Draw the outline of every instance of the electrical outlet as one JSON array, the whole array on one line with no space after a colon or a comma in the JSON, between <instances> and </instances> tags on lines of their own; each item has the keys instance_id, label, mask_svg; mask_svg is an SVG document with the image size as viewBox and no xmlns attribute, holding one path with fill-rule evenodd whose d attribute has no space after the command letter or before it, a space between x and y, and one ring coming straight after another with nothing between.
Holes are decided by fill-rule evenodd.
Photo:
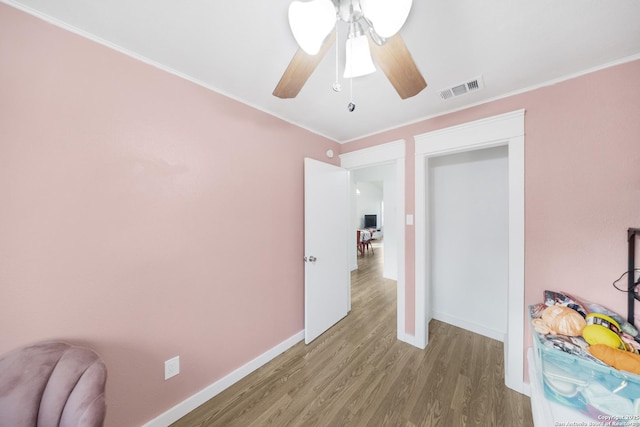
<instances>
[{"instance_id":1,"label":"electrical outlet","mask_svg":"<svg viewBox=\"0 0 640 427\"><path fill-rule=\"evenodd\" d=\"M180 365L179 356L177 356L164 362L165 374L165 380L169 379L170 378L179 374L180 370Z\"/></svg>"}]
</instances>

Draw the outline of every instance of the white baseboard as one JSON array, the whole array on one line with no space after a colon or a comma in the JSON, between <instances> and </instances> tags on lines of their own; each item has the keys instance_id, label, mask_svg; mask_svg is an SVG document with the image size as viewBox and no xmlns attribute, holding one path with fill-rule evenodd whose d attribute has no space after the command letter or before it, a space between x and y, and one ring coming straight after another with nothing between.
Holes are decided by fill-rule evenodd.
<instances>
[{"instance_id":1,"label":"white baseboard","mask_svg":"<svg viewBox=\"0 0 640 427\"><path fill-rule=\"evenodd\" d=\"M165 427L173 423L243 378L275 358L305 338L303 330L277 345L256 358L200 391L185 400L162 414L146 423L141 427Z\"/></svg>"},{"instance_id":2,"label":"white baseboard","mask_svg":"<svg viewBox=\"0 0 640 427\"><path fill-rule=\"evenodd\" d=\"M497 340L504 343L506 332L499 331L481 326L476 323L467 321L444 313L440 313L436 311L433 315L434 319L456 326L489 338Z\"/></svg>"},{"instance_id":3,"label":"white baseboard","mask_svg":"<svg viewBox=\"0 0 640 427\"><path fill-rule=\"evenodd\" d=\"M414 336L404 333L397 332L397 338L398 340L414 346L416 346Z\"/></svg>"},{"instance_id":4,"label":"white baseboard","mask_svg":"<svg viewBox=\"0 0 640 427\"><path fill-rule=\"evenodd\" d=\"M398 340L413 346L422 350L426 349L426 343L421 343L421 341L414 335L399 332L397 335Z\"/></svg>"}]
</instances>

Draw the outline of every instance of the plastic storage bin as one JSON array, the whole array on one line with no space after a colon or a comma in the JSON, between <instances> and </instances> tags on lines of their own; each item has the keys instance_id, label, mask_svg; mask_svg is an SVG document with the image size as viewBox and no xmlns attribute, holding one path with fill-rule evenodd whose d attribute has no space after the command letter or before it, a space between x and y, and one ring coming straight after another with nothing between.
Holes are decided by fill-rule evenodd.
<instances>
[{"instance_id":1,"label":"plastic storage bin","mask_svg":"<svg viewBox=\"0 0 640 427\"><path fill-rule=\"evenodd\" d=\"M539 335L532 329L533 333L534 349L536 353L537 370L542 373L544 392L546 398L577 410L598 422L595 425L622 426L640 426L640 376L587 360L553 347L544 344Z\"/></svg>"}]
</instances>

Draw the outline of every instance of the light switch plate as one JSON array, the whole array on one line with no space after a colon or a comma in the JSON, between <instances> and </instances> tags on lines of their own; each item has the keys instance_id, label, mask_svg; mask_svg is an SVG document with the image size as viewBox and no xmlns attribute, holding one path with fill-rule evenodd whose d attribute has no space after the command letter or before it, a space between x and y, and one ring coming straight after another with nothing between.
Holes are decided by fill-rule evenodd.
<instances>
[{"instance_id":1,"label":"light switch plate","mask_svg":"<svg viewBox=\"0 0 640 427\"><path fill-rule=\"evenodd\" d=\"M166 380L170 378L179 374L180 370L180 365L179 356L177 356L164 362L165 372L165 380Z\"/></svg>"}]
</instances>

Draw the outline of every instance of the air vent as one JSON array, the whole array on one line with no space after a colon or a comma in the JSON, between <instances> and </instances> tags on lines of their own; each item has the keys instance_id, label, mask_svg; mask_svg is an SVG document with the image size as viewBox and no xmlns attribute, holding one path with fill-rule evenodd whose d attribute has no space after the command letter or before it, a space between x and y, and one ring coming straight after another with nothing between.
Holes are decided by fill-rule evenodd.
<instances>
[{"instance_id":1,"label":"air vent","mask_svg":"<svg viewBox=\"0 0 640 427\"><path fill-rule=\"evenodd\" d=\"M482 79L482 76L478 76L478 77L463 83L458 84L449 88L441 89L440 94L441 98L445 100L479 90L484 87Z\"/></svg>"}]
</instances>

